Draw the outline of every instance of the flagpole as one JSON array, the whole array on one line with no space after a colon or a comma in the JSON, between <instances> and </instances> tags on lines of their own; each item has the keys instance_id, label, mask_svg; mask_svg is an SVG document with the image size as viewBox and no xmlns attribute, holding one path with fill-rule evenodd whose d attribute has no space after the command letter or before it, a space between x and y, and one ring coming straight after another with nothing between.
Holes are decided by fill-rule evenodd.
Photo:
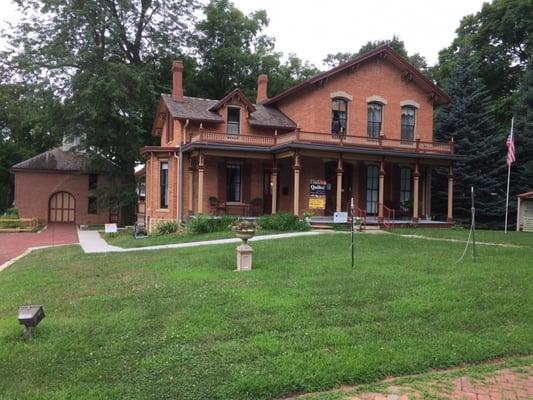
<instances>
[{"instance_id":1,"label":"flagpole","mask_svg":"<svg viewBox=\"0 0 533 400\"><path fill-rule=\"evenodd\" d=\"M505 234L507 233L508 217L509 194L510 184L510 182L511 162L507 162L508 166L507 188L506 195L506 201L505 222ZM511 130L510 134L513 141L514 140L513 135L514 118L513 116L511 123Z\"/></svg>"}]
</instances>

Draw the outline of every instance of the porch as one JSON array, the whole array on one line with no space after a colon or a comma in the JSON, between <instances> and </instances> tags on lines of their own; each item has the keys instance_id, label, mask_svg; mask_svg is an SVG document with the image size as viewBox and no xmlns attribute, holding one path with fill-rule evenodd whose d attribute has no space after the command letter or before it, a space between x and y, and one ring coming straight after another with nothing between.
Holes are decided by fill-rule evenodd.
<instances>
[{"instance_id":1,"label":"porch","mask_svg":"<svg viewBox=\"0 0 533 400\"><path fill-rule=\"evenodd\" d=\"M423 224L436 224L432 215L431 200L432 170L443 166L449 169L447 223L452 222L453 188L453 176L450 160L434 158L426 159L409 157L343 153L308 149L283 151L272 154L248 151L213 149L207 148L199 151L191 151L187 153L184 190L188 215L201 214L255 216L283 211L302 216L307 213L319 220L330 221L334 212L348 210L352 197L359 214L365 216L368 224L388 225ZM312 188L312 182L322 182L324 191L317 197Z\"/></svg>"}]
</instances>

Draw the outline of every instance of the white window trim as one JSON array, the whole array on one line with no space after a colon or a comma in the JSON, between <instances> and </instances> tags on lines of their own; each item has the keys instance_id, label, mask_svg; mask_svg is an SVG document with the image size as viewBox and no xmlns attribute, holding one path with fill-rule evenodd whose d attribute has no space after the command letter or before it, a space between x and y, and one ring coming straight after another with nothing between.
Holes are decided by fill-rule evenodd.
<instances>
[{"instance_id":1,"label":"white window trim","mask_svg":"<svg viewBox=\"0 0 533 400\"><path fill-rule=\"evenodd\" d=\"M387 105L387 100L384 98L378 95L373 95L366 98L366 102L369 103L375 102L380 103L384 105Z\"/></svg>"},{"instance_id":2,"label":"white window trim","mask_svg":"<svg viewBox=\"0 0 533 400\"><path fill-rule=\"evenodd\" d=\"M330 93L330 98L333 99L338 98L342 98L349 101L353 101L353 96L344 91L337 91Z\"/></svg>"},{"instance_id":3,"label":"white window trim","mask_svg":"<svg viewBox=\"0 0 533 400\"><path fill-rule=\"evenodd\" d=\"M402 107L407 106L411 106L417 109L421 108L420 107L420 104L417 102L413 100L408 99L400 102L400 106Z\"/></svg>"}]
</instances>

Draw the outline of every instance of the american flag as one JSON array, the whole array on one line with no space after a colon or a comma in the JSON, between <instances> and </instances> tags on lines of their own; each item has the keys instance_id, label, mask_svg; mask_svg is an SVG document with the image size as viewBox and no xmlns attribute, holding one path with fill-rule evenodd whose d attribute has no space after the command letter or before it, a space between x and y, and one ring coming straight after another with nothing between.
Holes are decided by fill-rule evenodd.
<instances>
[{"instance_id":1,"label":"american flag","mask_svg":"<svg viewBox=\"0 0 533 400\"><path fill-rule=\"evenodd\" d=\"M508 149L507 158L507 165L510 167L512 163L516 161L515 154L515 147L513 131L511 128L511 131L507 139L507 140L506 144Z\"/></svg>"}]
</instances>

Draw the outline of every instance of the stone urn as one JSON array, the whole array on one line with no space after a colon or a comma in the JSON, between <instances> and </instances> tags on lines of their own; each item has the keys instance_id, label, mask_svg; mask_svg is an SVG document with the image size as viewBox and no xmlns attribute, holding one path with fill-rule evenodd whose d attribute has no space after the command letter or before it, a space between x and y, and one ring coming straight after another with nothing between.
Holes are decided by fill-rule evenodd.
<instances>
[{"instance_id":1,"label":"stone urn","mask_svg":"<svg viewBox=\"0 0 533 400\"><path fill-rule=\"evenodd\" d=\"M247 241L255 235L257 227L256 223L254 221L244 220L238 220L230 225L230 229L235 233L236 237L240 238L244 242L236 248L237 256L237 271L250 271L252 268L252 261L253 251L252 247L248 245Z\"/></svg>"}]
</instances>

